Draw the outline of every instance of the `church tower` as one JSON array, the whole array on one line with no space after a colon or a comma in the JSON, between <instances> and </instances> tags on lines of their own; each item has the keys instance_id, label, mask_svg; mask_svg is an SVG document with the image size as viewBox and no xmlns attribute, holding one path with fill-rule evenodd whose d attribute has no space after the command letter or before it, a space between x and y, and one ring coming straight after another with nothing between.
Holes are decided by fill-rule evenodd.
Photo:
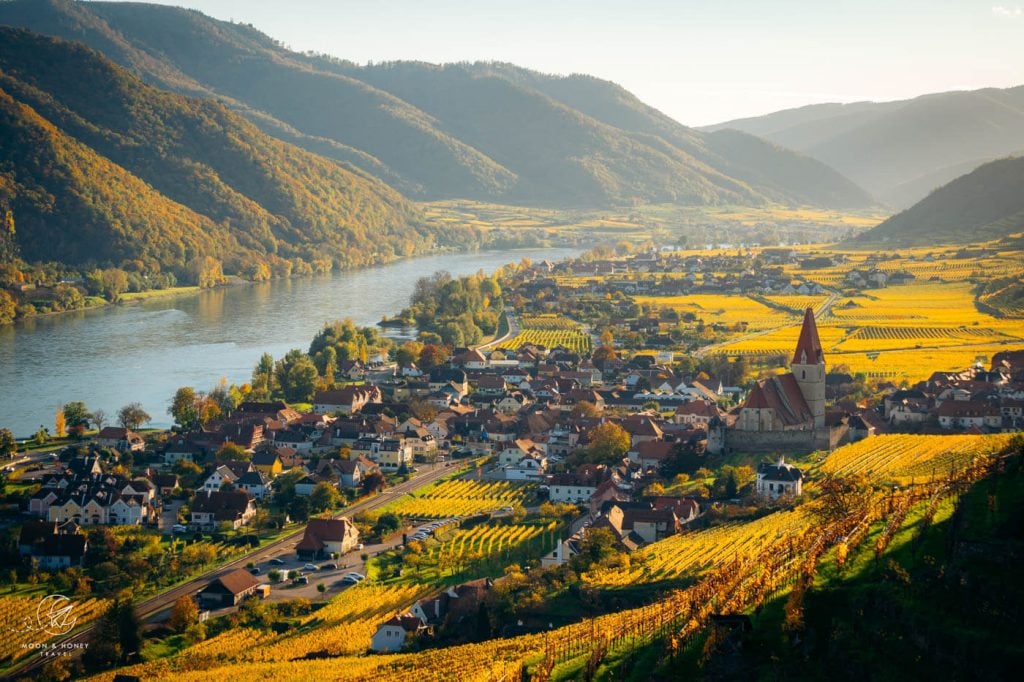
<instances>
[{"instance_id":1,"label":"church tower","mask_svg":"<svg viewBox=\"0 0 1024 682\"><path fill-rule=\"evenodd\" d=\"M824 356L812 308L808 307L805 311L802 328L791 365L791 370L806 401L814 417L815 428L823 428L825 424L825 405L826 389Z\"/></svg>"}]
</instances>

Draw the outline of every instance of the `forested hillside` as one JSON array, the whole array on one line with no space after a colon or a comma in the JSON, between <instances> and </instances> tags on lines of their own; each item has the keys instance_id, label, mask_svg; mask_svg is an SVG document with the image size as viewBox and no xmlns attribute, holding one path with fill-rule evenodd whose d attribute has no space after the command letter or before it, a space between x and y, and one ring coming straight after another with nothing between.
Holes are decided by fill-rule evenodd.
<instances>
[{"instance_id":1,"label":"forested hillside","mask_svg":"<svg viewBox=\"0 0 1024 682\"><path fill-rule=\"evenodd\" d=\"M373 174L414 199L460 198L565 207L662 202L703 204L780 202L850 208L873 204L866 192L820 162L759 141L714 138L674 122L614 84L587 77L554 78L508 65L484 64L433 65L409 62L369 66L292 52L250 26L219 21L190 10L137 3L77 3L70 0L0 1L0 22L88 43L147 81L185 93L217 96L269 133Z\"/></svg>"},{"instance_id":2,"label":"forested hillside","mask_svg":"<svg viewBox=\"0 0 1024 682\"><path fill-rule=\"evenodd\" d=\"M890 218L874 228L858 236L855 241L870 243L885 242L908 244L964 243L981 240L1001 238L1024 231L1024 157L1013 157L988 163L940 188L912 207Z\"/></svg>"},{"instance_id":3,"label":"forested hillside","mask_svg":"<svg viewBox=\"0 0 1024 682\"><path fill-rule=\"evenodd\" d=\"M222 259L226 270L260 278L261 274L285 274L293 268L361 265L408 255L433 245L436 236L421 224L418 211L384 183L262 133L255 126L211 99L188 98L151 88L88 47L14 29L0 28L0 184L15 218L18 244L27 260L58 260L70 263L140 260L188 274L190 261L203 254Z\"/></svg>"}]
</instances>

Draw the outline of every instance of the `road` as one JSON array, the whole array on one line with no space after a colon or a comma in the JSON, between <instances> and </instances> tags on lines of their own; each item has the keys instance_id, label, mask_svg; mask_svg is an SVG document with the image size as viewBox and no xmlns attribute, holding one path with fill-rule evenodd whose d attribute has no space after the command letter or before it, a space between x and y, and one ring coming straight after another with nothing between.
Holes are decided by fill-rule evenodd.
<instances>
[{"instance_id":1,"label":"road","mask_svg":"<svg viewBox=\"0 0 1024 682\"><path fill-rule=\"evenodd\" d=\"M500 337L496 338L485 344L479 345L476 349L481 350L489 348L493 346L498 346L513 338L519 334L520 328L518 318L516 314L512 308L505 308L503 313L508 324L508 332Z\"/></svg>"},{"instance_id":2,"label":"road","mask_svg":"<svg viewBox=\"0 0 1024 682\"><path fill-rule=\"evenodd\" d=\"M212 580L238 568L243 568L250 562L261 565L278 556L292 554L295 546L304 529L298 529L263 547L248 553L165 592L136 604L136 611L141 621L146 622L170 608L176 600L182 596L194 594ZM373 497L359 502L339 512L335 517L350 516L384 506L394 499L423 487L453 472L453 468L438 465L430 467L423 466L421 471L408 481L399 484ZM28 658L23 665L7 672L7 678L20 677L41 668L50 660L41 656ZM63 639L52 641L51 645L67 646L87 642L95 628L93 624ZM314 591L317 580L311 577ZM82 649L68 648L81 654ZM289 556L288 565L295 563ZM339 565L346 562L344 556ZM393 541L388 545L398 544Z\"/></svg>"}]
</instances>

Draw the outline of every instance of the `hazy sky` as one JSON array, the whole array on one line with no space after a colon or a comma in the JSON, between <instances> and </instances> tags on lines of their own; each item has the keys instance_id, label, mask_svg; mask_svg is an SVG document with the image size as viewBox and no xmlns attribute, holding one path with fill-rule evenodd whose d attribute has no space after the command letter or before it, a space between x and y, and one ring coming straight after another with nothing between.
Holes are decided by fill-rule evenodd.
<instances>
[{"instance_id":1,"label":"hazy sky","mask_svg":"<svg viewBox=\"0 0 1024 682\"><path fill-rule=\"evenodd\" d=\"M700 125L817 102L900 99L935 91L1024 84L1024 0L613 0L232 0L156 0L162 3L195 8L215 17L250 23L296 50L316 50L357 62L411 59L433 62L500 60L550 73L582 72L614 81L686 125Z\"/></svg>"}]
</instances>

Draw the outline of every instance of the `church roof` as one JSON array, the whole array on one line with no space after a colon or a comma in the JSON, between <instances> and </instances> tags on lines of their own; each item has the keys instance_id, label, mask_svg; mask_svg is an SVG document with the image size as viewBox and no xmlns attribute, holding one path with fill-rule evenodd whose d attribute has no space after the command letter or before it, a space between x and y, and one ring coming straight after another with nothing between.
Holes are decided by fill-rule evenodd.
<instances>
[{"instance_id":1,"label":"church roof","mask_svg":"<svg viewBox=\"0 0 1024 682\"><path fill-rule=\"evenodd\" d=\"M813 422L814 417L799 386L793 374L789 373L758 381L751 390L743 407L747 408L758 409L770 408L774 410L781 421L787 426L795 426L809 422Z\"/></svg>"},{"instance_id":2,"label":"church roof","mask_svg":"<svg viewBox=\"0 0 1024 682\"><path fill-rule=\"evenodd\" d=\"M792 361L793 364L819 364L824 362L823 348L819 336L812 308L808 307L805 311L803 323L798 341Z\"/></svg>"}]
</instances>

